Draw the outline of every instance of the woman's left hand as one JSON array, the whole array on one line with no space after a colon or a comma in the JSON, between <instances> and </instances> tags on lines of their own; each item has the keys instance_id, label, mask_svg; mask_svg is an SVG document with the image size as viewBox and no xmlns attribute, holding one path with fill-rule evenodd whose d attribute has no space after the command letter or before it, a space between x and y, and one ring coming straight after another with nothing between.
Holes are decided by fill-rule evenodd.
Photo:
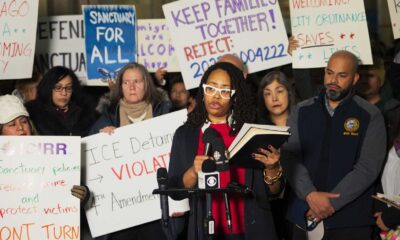
<instances>
[{"instance_id":1,"label":"woman's left hand","mask_svg":"<svg viewBox=\"0 0 400 240\"><path fill-rule=\"evenodd\" d=\"M84 186L76 185L75 184L71 190L71 194L76 197L79 198L82 202L85 199L88 193L87 188Z\"/></svg>"},{"instance_id":2,"label":"woman's left hand","mask_svg":"<svg viewBox=\"0 0 400 240\"><path fill-rule=\"evenodd\" d=\"M268 150L261 148L257 149L258 153L254 153L252 154L252 158L261 162L268 168L270 166L275 164L279 161L280 157L280 153L277 149L270 145L268 146Z\"/></svg>"}]
</instances>

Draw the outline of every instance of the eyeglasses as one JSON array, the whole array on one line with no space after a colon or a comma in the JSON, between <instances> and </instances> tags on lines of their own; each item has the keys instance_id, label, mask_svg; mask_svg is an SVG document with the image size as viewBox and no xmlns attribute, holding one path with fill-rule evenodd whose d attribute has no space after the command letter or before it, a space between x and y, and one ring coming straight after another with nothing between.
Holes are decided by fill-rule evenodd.
<instances>
[{"instance_id":1,"label":"eyeglasses","mask_svg":"<svg viewBox=\"0 0 400 240\"><path fill-rule=\"evenodd\" d=\"M210 85L204 84L202 84L203 90L204 90L204 94L208 96L214 96L218 91L220 95L223 99L229 99L234 95L235 91L236 90L229 89L225 89L214 87Z\"/></svg>"},{"instance_id":2,"label":"eyeglasses","mask_svg":"<svg viewBox=\"0 0 400 240\"><path fill-rule=\"evenodd\" d=\"M62 85L55 85L53 89L55 92L62 92L64 89L67 93L71 93L73 89L73 87L71 86L67 86L63 87Z\"/></svg>"}]
</instances>

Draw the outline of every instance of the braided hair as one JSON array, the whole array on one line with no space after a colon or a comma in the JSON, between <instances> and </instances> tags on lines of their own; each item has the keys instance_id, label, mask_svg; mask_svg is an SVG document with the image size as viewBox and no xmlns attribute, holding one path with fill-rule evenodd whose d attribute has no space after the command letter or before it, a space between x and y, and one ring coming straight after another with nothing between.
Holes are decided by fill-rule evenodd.
<instances>
[{"instance_id":1,"label":"braided hair","mask_svg":"<svg viewBox=\"0 0 400 240\"><path fill-rule=\"evenodd\" d=\"M196 106L192 112L188 114L188 119L186 125L193 128L198 128L208 121L208 115L203 101L204 97L204 92L202 89L202 84L206 84L209 77L212 72L218 69L224 70L229 75L231 83L231 89L236 90L235 94L229 99L230 109L227 118L227 123L230 114L232 118L231 129L230 135L234 135L239 131L245 122L250 123L255 122L256 111L254 97L245 79L242 72L236 67L233 64L225 62L220 62L213 65L207 69L202 78L199 86L199 90L196 96Z\"/></svg>"}]
</instances>

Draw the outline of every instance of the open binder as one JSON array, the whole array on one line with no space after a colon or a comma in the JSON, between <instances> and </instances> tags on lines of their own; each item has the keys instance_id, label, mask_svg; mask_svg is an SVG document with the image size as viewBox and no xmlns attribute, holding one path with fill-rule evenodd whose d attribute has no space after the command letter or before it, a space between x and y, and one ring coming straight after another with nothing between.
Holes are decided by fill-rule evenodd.
<instances>
[{"instance_id":1,"label":"open binder","mask_svg":"<svg viewBox=\"0 0 400 240\"><path fill-rule=\"evenodd\" d=\"M262 148L267 149L268 145L271 145L276 148L280 148L283 143L287 140L290 135L289 131L289 127L283 127L271 125L251 124L245 123L234 140L230 146L228 150L228 156L230 160L230 164L236 164L243 167L248 168L264 168L264 165L260 162L256 160L252 159L251 154L256 153L258 148Z\"/></svg>"}]
</instances>

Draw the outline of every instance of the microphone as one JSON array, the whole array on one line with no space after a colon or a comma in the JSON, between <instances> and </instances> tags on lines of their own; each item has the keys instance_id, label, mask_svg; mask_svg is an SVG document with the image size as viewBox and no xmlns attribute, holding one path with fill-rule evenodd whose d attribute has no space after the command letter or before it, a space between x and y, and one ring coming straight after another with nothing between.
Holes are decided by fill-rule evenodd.
<instances>
[{"instance_id":1,"label":"microphone","mask_svg":"<svg viewBox=\"0 0 400 240\"><path fill-rule=\"evenodd\" d=\"M220 171L224 171L229 170L229 163L228 165L226 161L227 159L225 152L226 151L224 143L221 137L218 136L218 138L215 138L212 144L212 145L214 152L213 156L216 161L218 170ZM226 220L229 231L232 232L232 227L231 214L228 193L224 192L226 193L223 193L224 203L226 216Z\"/></svg>"},{"instance_id":2,"label":"microphone","mask_svg":"<svg viewBox=\"0 0 400 240\"><path fill-rule=\"evenodd\" d=\"M168 196L165 194L160 194L160 203L161 209L162 215L161 213L162 225L164 227L168 227L169 223L169 213ZM157 180L159 187L160 190L167 190L168 174L166 168L161 168L157 169Z\"/></svg>"},{"instance_id":3,"label":"microphone","mask_svg":"<svg viewBox=\"0 0 400 240\"><path fill-rule=\"evenodd\" d=\"M249 187L245 185L240 184L236 182L230 182L227 187L227 188L231 189L235 192L241 193L245 195L250 194L254 193L253 192L253 190Z\"/></svg>"},{"instance_id":4,"label":"microphone","mask_svg":"<svg viewBox=\"0 0 400 240\"><path fill-rule=\"evenodd\" d=\"M220 188L219 174L220 173L216 171L216 164L214 160L208 159L203 161L202 165L202 169L203 170L198 173L198 185L199 189L216 189Z\"/></svg>"},{"instance_id":5,"label":"microphone","mask_svg":"<svg viewBox=\"0 0 400 240\"><path fill-rule=\"evenodd\" d=\"M220 138L220 137L218 133L214 128L208 127L204 132L202 138L202 140L205 146L204 149L204 155L209 156L210 152L211 145L215 140L216 139Z\"/></svg>"},{"instance_id":6,"label":"microphone","mask_svg":"<svg viewBox=\"0 0 400 240\"><path fill-rule=\"evenodd\" d=\"M212 189L219 188L219 172L216 171L216 164L214 160L208 159L203 161L202 166L202 171L199 172L198 177L198 183L199 189ZM212 213L212 194L210 193L206 193L206 218L204 221L204 226L206 231L206 235L213 235L214 233L214 221Z\"/></svg>"}]
</instances>

